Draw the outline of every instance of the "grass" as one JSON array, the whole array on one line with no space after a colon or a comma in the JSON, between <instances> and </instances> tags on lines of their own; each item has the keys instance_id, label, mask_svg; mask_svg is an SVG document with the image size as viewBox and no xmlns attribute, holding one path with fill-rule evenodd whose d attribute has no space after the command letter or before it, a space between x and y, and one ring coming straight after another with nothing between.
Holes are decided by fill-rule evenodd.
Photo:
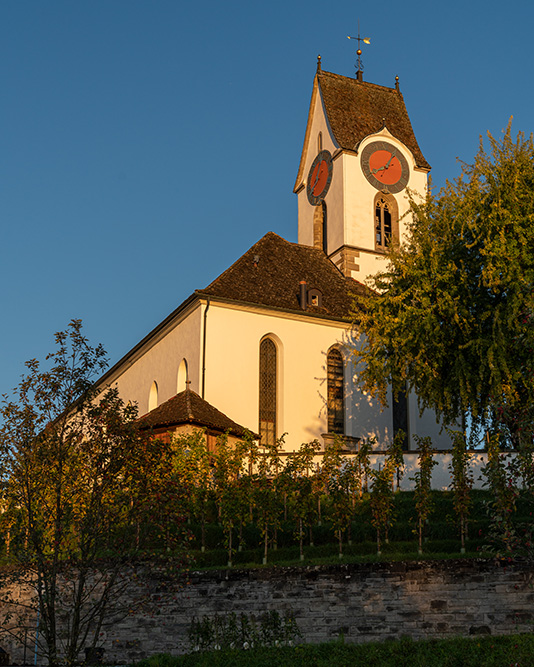
<instances>
[{"instance_id":1,"label":"grass","mask_svg":"<svg viewBox=\"0 0 534 667\"><path fill-rule=\"evenodd\" d=\"M507 636L466 638L414 641L408 638L380 643L348 644L341 640L333 643L274 648L264 647L246 651L221 651L193 653L175 657L160 655L138 663L135 667L283 667L287 666L304 667L356 666L375 667L509 667L528 667L534 665L534 634L521 634Z\"/></svg>"},{"instance_id":2,"label":"grass","mask_svg":"<svg viewBox=\"0 0 534 667\"><path fill-rule=\"evenodd\" d=\"M492 555L483 551L481 542L473 541L467 544L466 554L460 554L458 540L430 540L425 543L423 555L419 555L417 541L411 541L393 542L383 545L381 556L377 555L376 542L360 542L344 546L342 559L339 558L337 545L333 543L312 547L307 545L304 550L305 559L301 562L298 546L284 547L269 551L267 565L262 565L262 551L251 549L234 553L232 561L234 569L255 569L265 567L287 567L357 563L368 563L390 561L425 560L442 560L466 558L490 558ZM192 567L196 570L207 570L227 568L228 555L225 549L212 549L206 553L194 552Z\"/></svg>"}]
</instances>

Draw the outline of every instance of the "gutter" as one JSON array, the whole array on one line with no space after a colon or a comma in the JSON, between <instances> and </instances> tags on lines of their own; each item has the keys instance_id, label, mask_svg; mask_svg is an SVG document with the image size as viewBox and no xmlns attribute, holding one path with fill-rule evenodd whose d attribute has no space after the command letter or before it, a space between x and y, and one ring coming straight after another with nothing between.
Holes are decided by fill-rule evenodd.
<instances>
[{"instance_id":1,"label":"gutter","mask_svg":"<svg viewBox=\"0 0 534 667\"><path fill-rule=\"evenodd\" d=\"M206 365L206 349L207 327L207 316L210 305L210 296L207 296L207 303L204 311L203 320L203 332L202 355L202 377L201 394L201 398L204 399L205 397L205 387Z\"/></svg>"}]
</instances>

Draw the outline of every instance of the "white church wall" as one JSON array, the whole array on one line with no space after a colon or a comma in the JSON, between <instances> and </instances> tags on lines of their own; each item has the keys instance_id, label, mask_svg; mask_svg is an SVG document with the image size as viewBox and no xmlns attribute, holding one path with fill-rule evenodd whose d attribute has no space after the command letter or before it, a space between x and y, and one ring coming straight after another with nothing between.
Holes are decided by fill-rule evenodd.
<instances>
[{"instance_id":1,"label":"white church wall","mask_svg":"<svg viewBox=\"0 0 534 667\"><path fill-rule=\"evenodd\" d=\"M322 150L329 150L333 155L338 147L331 134L326 118L322 100L320 94L316 94L312 111L310 115L311 121L308 140L306 157L303 172L304 187L298 193L298 244L314 246L313 227L313 219L315 207L309 204L307 197L306 184L309 171L312 163L319 151L319 133L321 137ZM341 179L335 177L337 172L339 160L334 159L333 178L328 192L325 199L327 205L329 218L337 215L338 208L342 207L343 191ZM329 246L334 243L329 231ZM332 245L332 249L337 246Z\"/></svg>"},{"instance_id":2,"label":"white church wall","mask_svg":"<svg viewBox=\"0 0 534 667\"><path fill-rule=\"evenodd\" d=\"M109 380L109 384L118 386L121 397L138 405L140 416L149 412L149 397L151 386L155 380L158 390L157 405L162 404L177 393L179 367L183 359L187 360L191 388L198 393L201 379L200 375L201 327L202 309L199 303L193 310L185 313L183 317L157 335L117 368Z\"/></svg>"},{"instance_id":3,"label":"white church wall","mask_svg":"<svg viewBox=\"0 0 534 667\"><path fill-rule=\"evenodd\" d=\"M452 457L450 452L439 452L434 455L433 459L436 464L433 468L432 473L432 489L443 491L451 490L451 483L452 479L450 470L450 466ZM400 489L406 491L412 491L415 487L414 476L418 469L417 463L418 457L418 452L404 452L404 473L400 482ZM473 475L474 488L479 489L485 488L484 485L485 479L482 473L482 468L487 465L487 452L471 450L470 455L469 467ZM376 469L384 465L384 454L375 454L370 457L371 468Z\"/></svg>"},{"instance_id":4,"label":"white church wall","mask_svg":"<svg viewBox=\"0 0 534 667\"><path fill-rule=\"evenodd\" d=\"M326 372L326 356L331 345L347 343L347 329L338 323L330 323L304 316L276 315L259 310L253 311L212 303L209 311L207 331L207 351L206 400L216 406L231 418L254 431L258 430L259 376L259 347L262 337L269 336L276 342L278 353L278 415L277 436L287 432L286 445L287 450L298 449L301 443L320 438L327 429L326 399L327 395ZM378 405L366 397L360 400L352 390L347 389L347 399L358 404L348 412L347 435L359 436L387 434L391 419L389 410L382 411ZM352 374L347 370L346 378Z\"/></svg>"}]
</instances>

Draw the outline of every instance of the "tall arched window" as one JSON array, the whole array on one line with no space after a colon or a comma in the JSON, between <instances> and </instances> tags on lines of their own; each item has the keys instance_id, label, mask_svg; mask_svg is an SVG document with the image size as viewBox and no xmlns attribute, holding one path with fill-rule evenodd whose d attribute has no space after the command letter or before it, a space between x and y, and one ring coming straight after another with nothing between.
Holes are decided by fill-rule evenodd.
<instances>
[{"instance_id":1,"label":"tall arched window","mask_svg":"<svg viewBox=\"0 0 534 667\"><path fill-rule=\"evenodd\" d=\"M385 250L390 244L392 240L398 240L398 207L395 198L388 194L380 193L376 195L374 204L375 214L375 248L379 250Z\"/></svg>"},{"instance_id":2,"label":"tall arched window","mask_svg":"<svg viewBox=\"0 0 534 667\"><path fill-rule=\"evenodd\" d=\"M277 394L277 352L275 343L271 339L267 338L260 342L259 367L259 432L261 436L261 443L265 445L270 445L274 444L276 440Z\"/></svg>"},{"instance_id":3,"label":"tall arched window","mask_svg":"<svg viewBox=\"0 0 534 667\"><path fill-rule=\"evenodd\" d=\"M156 408L158 404L158 387L156 382L154 381L151 386L149 394L149 399L148 410L150 411Z\"/></svg>"},{"instance_id":4,"label":"tall arched window","mask_svg":"<svg viewBox=\"0 0 534 667\"><path fill-rule=\"evenodd\" d=\"M328 426L328 432L343 435L345 431L344 404L344 374L343 359L340 351L336 348L331 348L327 355L327 404Z\"/></svg>"}]
</instances>

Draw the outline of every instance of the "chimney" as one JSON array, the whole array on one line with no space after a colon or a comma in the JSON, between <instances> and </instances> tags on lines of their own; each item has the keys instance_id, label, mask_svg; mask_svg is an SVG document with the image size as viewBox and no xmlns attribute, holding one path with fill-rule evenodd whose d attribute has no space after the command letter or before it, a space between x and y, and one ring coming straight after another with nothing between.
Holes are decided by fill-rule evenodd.
<instances>
[{"instance_id":1,"label":"chimney","mask_svg":"<svg viewBox=\"0 0 534 667\"><path fill-rule=\"evenodd\" d=\"M303 281L300 281L300 306L302 310L306 310L307 306L307 284L305 280L301 280Z\"/></svg>"}]
</instances>

